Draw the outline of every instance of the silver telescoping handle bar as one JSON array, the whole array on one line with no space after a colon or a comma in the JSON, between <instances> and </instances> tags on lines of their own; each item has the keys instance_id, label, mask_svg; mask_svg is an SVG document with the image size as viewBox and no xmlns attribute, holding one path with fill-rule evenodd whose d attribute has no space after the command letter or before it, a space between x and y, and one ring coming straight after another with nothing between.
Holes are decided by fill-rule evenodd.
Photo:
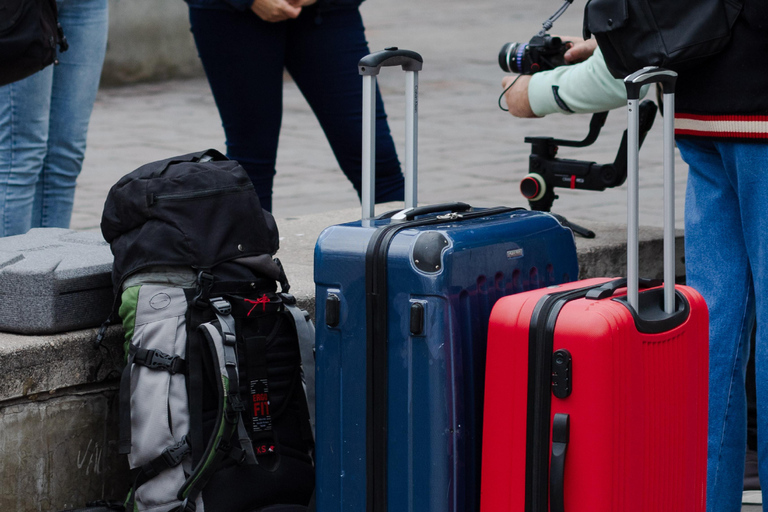
<instances>
[{"instance_id":1,"label":"silver telescoping handle bar","mask_svg":"<svg viewBox=\"0 0 768 512\"><path fill-rule=\"evenodd\" d=\"M675 312L675 250L674 151L674 95L677 72L657 67L646 67L626 77L624 81L627 90L628 106L628 147L627 178L628 188L627 205L628 209L627 222L628 239L627 248L627 294L629 303L635 311L639 311L639 145L639 108L640 90L643 85L661 82L663 90L663 164L664 178L663 185L664 221L663 248L664 310L668 315Z\"/></svg>"},{"instance_id":2,"label":"silver telescoping handle bar","mask_svg":"<svg viewBox=\"0 0 768 512\"><path fill-rule=\"evenodd\" d=\"M406 137L405 150L405 208L415 208L417 204L417 171L418 91L418 72L422 69L423 59L418 53L393 47L367 55L358 62L359 73L363 76L363 129L362 152L362 218L366 220L374 217L375 196L376 124L376 77L382 67L401 66L406 73L406 122L405 133Z\"/></svg>"}]
</instances>

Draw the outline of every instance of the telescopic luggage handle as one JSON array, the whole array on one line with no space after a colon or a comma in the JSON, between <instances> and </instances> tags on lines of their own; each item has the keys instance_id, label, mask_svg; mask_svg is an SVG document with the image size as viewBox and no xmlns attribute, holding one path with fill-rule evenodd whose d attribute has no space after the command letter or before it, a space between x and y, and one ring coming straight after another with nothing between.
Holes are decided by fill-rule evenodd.
<instances>
[{"instance_id":1,"label":"telescopic luggage handle","mask_svg":"<svg viewBox=\"0 0 768 512\"><path fill-rule=\"evenodd\" d=\"M675 270L674 157L674 92L677 75L674 71L656 67L646 67L624 78L628 100L628 122L627 181L628 185L627 200L628 211L627 276L627 296L629 304L639 312L638 284L639 280L639 134L639 104L640 88L644 85L652 83L661 83L663 90L663 158L664 180L663 194L664 210L663 260L664 274L664 312L670 315L675 312Z\"/></svg>"},{"instance_id":2,"label":"telescopic luggage handle","mask_svg":"<svg viewBox=\"0 0 768 512\"><path fill-rule=\"evenodd\" d=\"M423 59L418 53L393 47L364 56L358 63L359 72L363 77L363 126L362 159L362 218L366 220L374 217L375 193L375 166L376 82L376 78L382 67L401 66L406 73L406 107L405 184L405 208L414 208L417 204L417 153L418 73L422 68Z\"/></svg>"}]
</instances>

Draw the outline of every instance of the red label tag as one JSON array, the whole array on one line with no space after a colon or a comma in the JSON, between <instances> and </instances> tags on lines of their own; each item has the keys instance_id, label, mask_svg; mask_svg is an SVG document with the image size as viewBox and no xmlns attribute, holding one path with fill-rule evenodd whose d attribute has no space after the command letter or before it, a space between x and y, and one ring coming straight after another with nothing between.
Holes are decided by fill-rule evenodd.
<instances>
[{"instance_id":1,"label":"red label tag","mask_svg":"<svg viewBox=\"0 0 768 512\"><path fill-rule=\"evenodd\" d=\"M270 412L270 404L268 390L268 383L267 379L258 379L250 381L250 392L252 399L253 414L252 423L252 432L263 432L272 430L272 422Z\"/></svg>"}]
</instances>

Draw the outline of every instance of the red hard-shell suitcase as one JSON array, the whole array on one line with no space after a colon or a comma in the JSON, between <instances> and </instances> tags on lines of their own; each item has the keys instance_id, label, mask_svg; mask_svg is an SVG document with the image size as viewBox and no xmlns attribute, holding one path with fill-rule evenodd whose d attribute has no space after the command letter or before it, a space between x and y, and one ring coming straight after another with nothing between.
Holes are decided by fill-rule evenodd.
<instances>
[{"instance_id":1,"label":"red hard-shell suitcase","mask_svg":"<svg viewBox=\"0 0 768 512\"><path fill-rule=\"evenodd\" d=\"M592 279L500 298L491 313L488 338L482 464L481 512L696 512L705 510L708 352L708 312L702 296L688 286L674 286L673 140L674 72L649 67L626 78L629 99L628 202L628 279ZM664 86L664 124L665 216L664 287L637 278L637 108L640 85L660 81Z\"/></svg>"}]
</instances>

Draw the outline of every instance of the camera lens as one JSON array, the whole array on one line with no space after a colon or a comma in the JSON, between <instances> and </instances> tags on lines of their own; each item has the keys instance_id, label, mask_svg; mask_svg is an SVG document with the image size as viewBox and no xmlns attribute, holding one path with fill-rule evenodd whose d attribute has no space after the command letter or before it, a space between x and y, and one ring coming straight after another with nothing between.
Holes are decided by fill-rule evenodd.
<instances>
[{"instance_id":1,"label":"camera lens","mask_svg":"<svg viewBox=\"0 0 768 512\"><path fill-rule=\"evenodd\" d=\"M520 73L521 65L521 60L527 46L528 45L516 42L510 42L503 45L499 53L499 64L502 70L506 72L516 73Z\"/></svg>"}]
</instances>

